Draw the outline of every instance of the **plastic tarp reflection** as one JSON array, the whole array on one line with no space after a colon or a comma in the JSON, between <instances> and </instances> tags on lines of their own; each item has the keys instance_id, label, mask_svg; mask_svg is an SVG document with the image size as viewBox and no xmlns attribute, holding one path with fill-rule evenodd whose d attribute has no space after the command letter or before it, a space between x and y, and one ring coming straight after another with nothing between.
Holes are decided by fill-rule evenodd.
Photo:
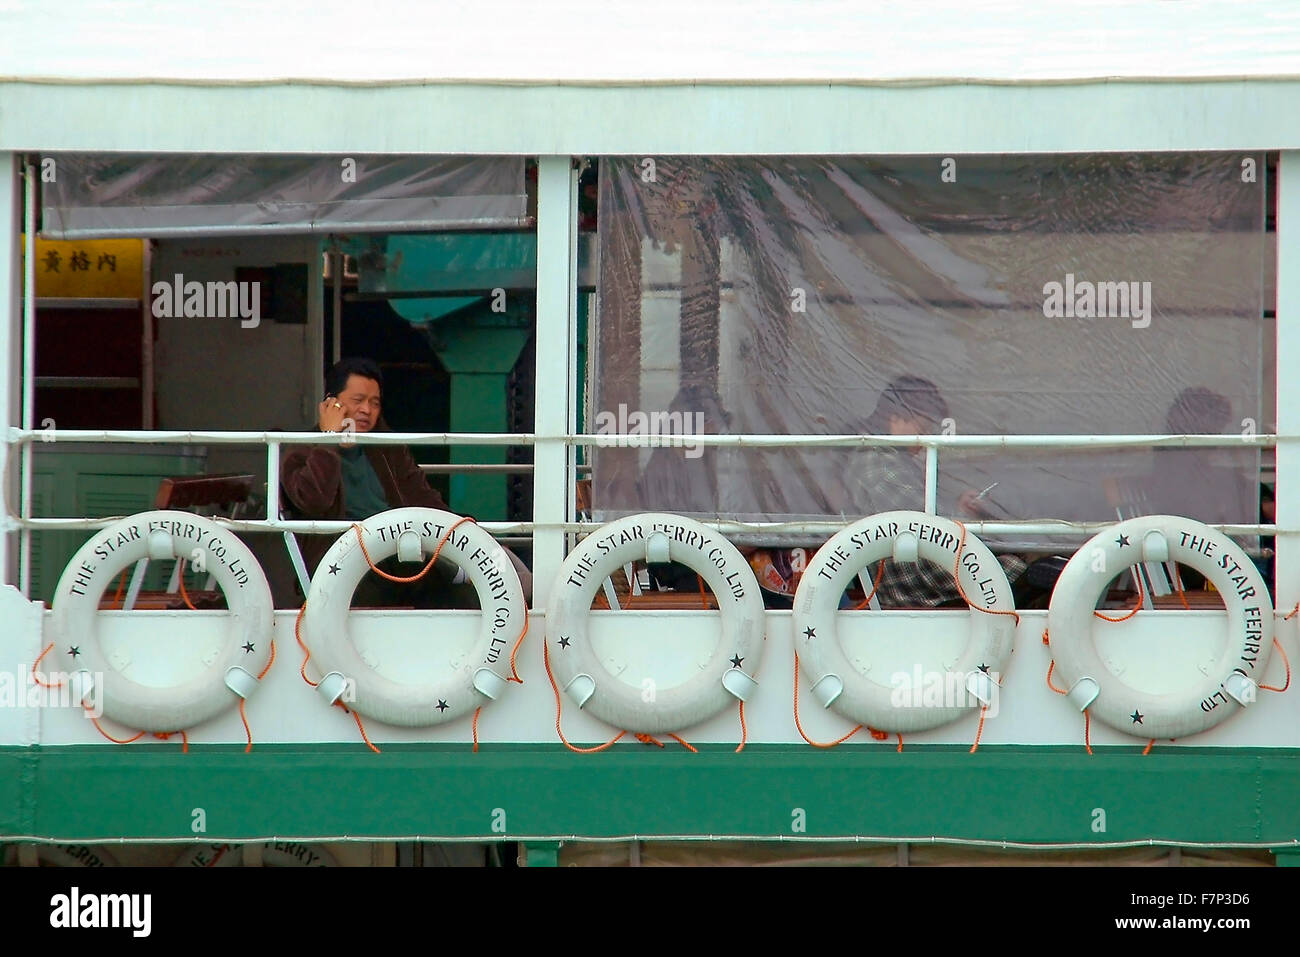
<instances>
[{"instance_id":1,"label":"plastic tarp reflection","mask_svg":"<svg viewBox=\"0 0 1300 957\"><path fill-rule=\"evenodd\" d=\"M589 415L594 431L648 433L645 448L595 448L592 503L602 517L650 508L760 522L861 515L883 508L922 507L923 458L905 450L888 458L871 449L720 449L691 443L691 433L885 434L923 423L923 430L966 435L1252 433L1261 421L1264 156L1163 154L1026 157L604 159L600 168L600 272ZM940 456L938 512L962 517L961 496L981 493L980 509L996 518L1099 521L1164 511L1212 522L1253 522L1257 519L1259 451L1244 443L1227 449L1011 450L944 449ZM895 487L881 492L882 462Z\"/></svg>"},{"instance_id":2,"label":"plastic tarp reflection","mask_svg":"<svg viewBox=\"0 0 1300 957\"><path fill-rule=\"evenodd\" d=\"M516 227L525 221L524 160L516 157L409 156L351 156L52 154L43 160L52 164L53 178L42 182L42 235L48 238L229 235L242 233L367 232Z\"/></svg>"}]
</instances>

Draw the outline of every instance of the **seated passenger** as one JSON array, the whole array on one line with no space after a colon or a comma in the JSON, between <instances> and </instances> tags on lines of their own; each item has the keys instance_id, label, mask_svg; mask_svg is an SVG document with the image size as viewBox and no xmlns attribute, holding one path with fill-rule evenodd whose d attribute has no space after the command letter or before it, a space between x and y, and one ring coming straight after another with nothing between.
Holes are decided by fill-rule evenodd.
<instances>
[{"instance_id":1,"label":"seated passenger","mask_svg":"<svg viewBox=\"0 0 1300 957\"><path fill-rule=\"evenodd\" d=\"M1275 545L1275 539L1271 537L1260 537L1260 549L1267 553L1255 558L1255 563L1268 588L1271 600L1275 601L1275 562L1273 552ZM1268 485L1260 485L1259 524L1276 524L1275 491Z\"/></svg>"},{"instance_id":2,"label":"seated passenger","mask_svg":"<svg viewBox=\"0 0 1300 957\"><path fill-rule=\"evenodd\" d=\"M1150 502L1149 511L1183 516L1207 524L1246 523L1260 514L1263 503L1255 469L1253 450L1240 451L1229 448L1192 447L1163 447L1155 449L1154 473L1145 479L1143 502ZM1168 410L1164 429L1171 434L1201 434L1236 435L1238 427L1228 397L1200 386L1182 389ZM1182 588L1196 591L1205 587L1204 575L1184 566L1180 571ZM1251 547L1257 540L1239 535L1236 539L1243 547Z\"/></svg>"},{"instance_id":3,"label":"seated passenger","mask_svg":"<svg viewBox=\"0 0 1300 957\"><path fill-rule=\"evenodd\" d=\"M920 445L912 447L874 447L855 453L850 473L846 478L850 499L846 506L863 515L896 510L921 510L925 485L925 450ZM949 413L946 403L932 381L913 376L902 376L887 385L871 415L861 427L864 434L910 435L935 433ZM954 580L952 567L944 568L924 560L902 564L886 559L876 593L882 607L966 607ZM1017 585L1029 563L1019 555L1006 554L997 556L1016 594L1019 606L1027 597ZM979 494L968 490L958 500L958 509L973 517L987 519L994 517L981 506ZM863 579L874 580L875 567L864 570Z\"/></svg>"},{"instance_id":4,"label":"seated passenger","mask_svg":"<svg viewBox=\"0 0 1300 957\"><path fill-rule=\"evenodd\" d=\"M299 519L360 521L391 508L414 506L446 510L448 506L437 491L430 486L408 448L390 445L290 445L281 459L281 489L287 505ZM349 358L339 361L326 376L326 398L318 405L317 431L340 432L348 421L357 433L389 430L381 415L383 382L381 370L371 359ZM472 585L454 583L458 576L453 563L441 559L420 582L405 584L391 582L375 574L366 575L355 590L354 603L360 606L413 606L419 608L478 607ZM332 535L301 535L304 560L312 575L337 536ZM413 574L411 565L398 563L395 554L377 564L387 573L403 577ZM526 597L531 598L531 574L518 557L504 549L517 570Z\"/></svg>"},{"instance_id":5,"label":"seated passenger","mask_svg":"<svg viewBox=\"0 0 1300 957\"><path fill-rule=\"evenodd\" d=\"M1154 458L1155 473L1147 481L1150 487L1149 497L1157 510L1211 524L1247 522L1258 510L1258 479L1245 462L1253 460L1250 450L1243 454L1233 449L1201 447L1161 447L1156 450ZM1169 434L1201 434L1238 435L1238 429L1229 398L1203 387L1192 387L1181 391L1169 408L1164 425Z\"/></svg>"}]
</instances>

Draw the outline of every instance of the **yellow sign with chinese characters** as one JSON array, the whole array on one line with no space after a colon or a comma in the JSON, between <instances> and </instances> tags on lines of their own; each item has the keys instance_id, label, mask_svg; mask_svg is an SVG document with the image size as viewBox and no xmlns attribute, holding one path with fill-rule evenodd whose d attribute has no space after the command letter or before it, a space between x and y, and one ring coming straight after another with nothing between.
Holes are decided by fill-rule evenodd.
<instances>
[{"instance_id":1,"label":"yellow sign with chinese characters","mask_svg":"<svg viewBox=\"0 0 1300 957\"><path fill-rule=\"evenodd\" d=\"M38 237L36 243L36 294L38 298L117 298L140 299L143 287L143 239L77 240L47 240Z\"/></svg>"}]
</instances>

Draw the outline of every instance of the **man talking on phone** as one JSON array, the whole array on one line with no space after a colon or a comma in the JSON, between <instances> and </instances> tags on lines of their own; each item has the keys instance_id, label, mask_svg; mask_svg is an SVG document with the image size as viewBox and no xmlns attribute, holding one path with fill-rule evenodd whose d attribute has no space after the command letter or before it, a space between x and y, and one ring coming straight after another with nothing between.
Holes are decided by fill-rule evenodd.
<instances>
[{"instance_id":1,"label":"man talking on phone","mask_svg":"<svg viewBox=\"0 0 1300 957\"><path fill-rule=\"evenodd\" d=\"M408 448L394 445L344 445L334 443L311 446L291 446L281 459L281 488L287 506L302 519L361 521L388 509L403 507L449 508L438 492L430 486ZM336 363L326 376L326 396L318 405L316 429L324 433L390 431L382 417L383 375L375 361L364 358L345 358ZM419 583L398 584L369 573L358 586L352 601L361 606L409 605L419 608L477 607L474 590L452 564L441 559ZM336 536L304 535L303 557L313 574ZM526 596L531 600L531 574L519 558L505 548L518 573ZM396 555L377 563L387 573L408 577L409 569L398 569Z\"/></svg>"}]
</instances>

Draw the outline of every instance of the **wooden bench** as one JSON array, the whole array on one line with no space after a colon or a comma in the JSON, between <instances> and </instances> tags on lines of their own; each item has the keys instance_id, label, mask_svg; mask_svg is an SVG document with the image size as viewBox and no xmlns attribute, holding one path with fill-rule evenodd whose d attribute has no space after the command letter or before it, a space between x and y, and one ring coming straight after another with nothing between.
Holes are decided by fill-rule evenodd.
<instances>
[{"instance_id":1,"label":"wooden bench","mask_svg":"<svg viewBox=\"0 0 1300 957\"><path fill-rule=\"evenodd\" d=\"M698 591L650 591L635 595L629 594L620 596L618 600L622 610L702 610L706 608L715 610L719 607L716 598L711 592L706 592L705 596L701 596ZM592 604L592 609L609 609L610 605L604 593L598 592Z\"/></svg>"},{"instance_id":2,"label":"wooden bench","mask_svg":"<svg viewBox=\"0 0 1300 957\"><path fill-rule=\"evenodd\" d=\"M251 474L218 474L164 478L160 483L153 507L157 510L206 511L209 515L236 518L251 496L255 479ZM163 591L143 591L142 586L148 560L143 558L137 565L123 596L121 586L113 597L101 596L100 609L171 610L188 607L180 590L182 561L175 562L168 588ZM189 601L197 609L226 608L224 595L214 587L215 577L209 574L203 589L187 591Z\"/></svg>"}]
</instances>

